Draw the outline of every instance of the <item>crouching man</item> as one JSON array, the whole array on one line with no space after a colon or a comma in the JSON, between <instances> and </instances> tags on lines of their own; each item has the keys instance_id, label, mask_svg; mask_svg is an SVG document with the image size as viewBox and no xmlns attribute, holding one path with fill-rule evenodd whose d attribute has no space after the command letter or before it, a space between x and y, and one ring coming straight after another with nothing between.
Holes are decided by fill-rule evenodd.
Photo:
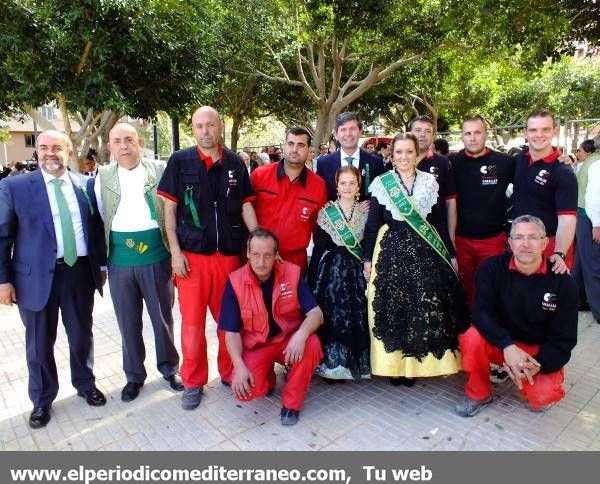
<instances>
[{"instance_id":1,"label":"crouching man","mask_svg":"<svg viewBox=\"0 0 600 484\"><path fill-rule=\"evenodd\" d=\"M463 367L467 375L464 399L456 405L456 412L462 417L471 417L492 401L489 363L504 365L514 383L533 411L542 411L563 398L564 367L569 360L577 338L578 297L575 282L569 274L557 274L552 271L553 263L542 256L548 242L543 222L538 217L523 215L513 220L509 241L513 253L491 257L482 264L477 273L475 285L475 299L472 317L474 326L459 336Z\"/></svg>"},{"instance_id":2,"label":"crouching man","mask_svg":"<svg viewBox=\"0 0 600 484\"><path fill-rule=\"evenodd\" d=\"M296 265L278 260L278 238L271 232L261 227L250 231L247 252L248 260L247 264L230 274L224 293L218 328L225 331L226 346L234 366L231 388L236 398L241 401L248 401L264 396L275 388L274 363L292 365L282 396L281 424L292 425L297 423L311 378L323 355L316 331L323 322L323 315L304 279L300 279L300 268Z\"/></svg>"}]
</instances>

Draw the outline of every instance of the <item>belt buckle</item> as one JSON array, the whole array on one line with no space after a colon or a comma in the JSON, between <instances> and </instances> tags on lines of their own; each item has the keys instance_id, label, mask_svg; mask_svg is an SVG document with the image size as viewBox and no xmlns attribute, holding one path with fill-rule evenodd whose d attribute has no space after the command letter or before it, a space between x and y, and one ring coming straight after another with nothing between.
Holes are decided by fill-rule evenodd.
<instances>
[{"instance_id":1,"label":"belt buckle","mask_svg":"<svg viewBox=\"0 0 600 484\"><path fill-rule=\"evenodd\" d=\"M60 265L65 263L64 258L65 257L60 257L62 258L57 258L56 263Z\"/></svg>"}]
</instances>

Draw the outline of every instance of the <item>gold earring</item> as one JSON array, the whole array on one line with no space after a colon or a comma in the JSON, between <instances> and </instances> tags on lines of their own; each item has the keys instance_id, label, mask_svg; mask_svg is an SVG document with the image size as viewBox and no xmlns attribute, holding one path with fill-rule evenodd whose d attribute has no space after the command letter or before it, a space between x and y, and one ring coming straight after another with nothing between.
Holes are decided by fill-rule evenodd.
<instances>
[{"instance_id":1,"label":"gold earring","mask_svg":"<svg viewBox=\"0 0 600 484\"><path fill-rule=\"evenodd\" d=\"M359 201L360 197L360 193L358 190L355 195L356 202L357 201Z\"/></svg>"}]
</instances>

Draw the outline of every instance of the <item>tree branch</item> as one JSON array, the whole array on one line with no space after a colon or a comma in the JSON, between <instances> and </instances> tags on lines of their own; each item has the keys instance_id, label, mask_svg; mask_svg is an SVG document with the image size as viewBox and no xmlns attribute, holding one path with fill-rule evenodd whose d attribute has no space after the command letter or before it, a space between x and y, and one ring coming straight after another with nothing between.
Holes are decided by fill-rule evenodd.
<instances>
[{"instance_id":1,"label":"tree branch","mask_svg":"<svg viewBox=\"0 0 600 484\"><path fill-rule=\"evenodd\" d=\"M88 41L85 46L81 56L80 59L79 63L75 72L76 76L79 76L83 70L87 62L90 52L92 46L92 42Z\"/></svg>"},{"instance_id":2,"label":"tree branch","mask_svg":"<svg viewBox=\"0 0 600 484\"><path fill-rule=\"evenodd\" d=\"M307 80L303 69L300 48L297 48L297 52L296 65L297 70L302 83L310 98L314 100L315 102L319 102L319 98L312 88Z\"/></svg>"},{"instance_id":3,"label":"tree branch","mask_svg":"<svg viewBox=\"0 0 600 484\"><path fill-rule=\"evenodd\" d=\"M32 120L35 123L43 130L56 130L56 126L51 122L45 118L41 116L41 115L36 109L31 106L27 104L23 104L22 109Z\"/></svg>"}]
</instances>

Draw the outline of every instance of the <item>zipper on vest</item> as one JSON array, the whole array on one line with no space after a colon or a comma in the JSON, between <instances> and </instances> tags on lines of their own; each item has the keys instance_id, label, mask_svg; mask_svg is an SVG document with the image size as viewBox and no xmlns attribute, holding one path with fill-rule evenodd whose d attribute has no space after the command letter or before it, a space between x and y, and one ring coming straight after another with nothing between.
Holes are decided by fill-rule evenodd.
<instances>
[{"instance_id":1,"label":"zipper on vest","mask_svg":"<svg viewBox=\"0 0 600 484\"><path fill-rule=\"evenodd\" d=\"M218 225L218 218L217 205L217 201L214 201L215 220L216 232L216 249L218 252L219 248L219 241L218 230L219 232Z\"/></svg>"}]
</instances>

